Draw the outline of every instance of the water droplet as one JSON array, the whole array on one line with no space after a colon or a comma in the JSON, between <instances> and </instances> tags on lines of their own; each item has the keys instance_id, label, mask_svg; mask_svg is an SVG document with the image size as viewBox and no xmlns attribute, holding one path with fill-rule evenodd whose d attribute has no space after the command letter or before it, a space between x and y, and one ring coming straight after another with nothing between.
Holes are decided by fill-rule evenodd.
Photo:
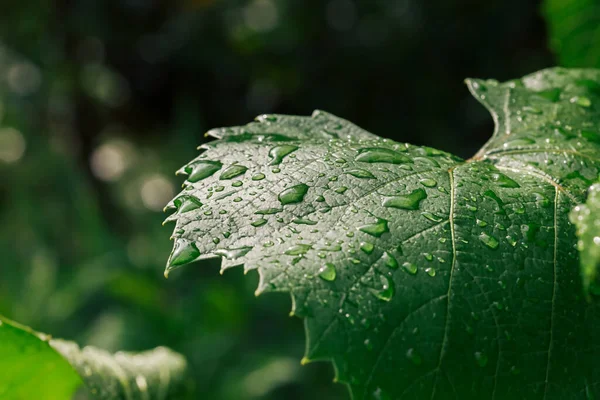
<instances>
[{"instance_id":1,"label":"water droplet","mask_svg":"<svg viewBox=\"0 0 600 400\"><path fill-rule=\"evenodd\" d=\"M272 158L270 165L277 165L281 163L286 156L293 152L299 148L297 146L289 145L279 145L281 146L276 146L272 148L269 152L269 157Z\"/></svg>"},{"instance_id":2,"label":"water droplet","mask_svg":"<svg viewBox=\"0 0 600 400\"><path fill-rule=\"evenodd\" d=\"M377 222L374 224L367 224L359 227L358 229L363 232L375 237L381 237L384 233L389 232L388 224L387 220L381 218L377 218Z\"/></svg>"},{"instance_id":3,"label":"water droplet","mask_svg":"<svg viewBox=\"0 0 600 400\"><path fill-rule=\"evenodd\" d=\"M429 267L425 269L425 271L429 276L434 277L436 274L436 270L434 268L430 267Z\"/></svg>"},{"instance_id":4,"label":"water droplet","mask_svg":"<svg viewBox=\"0 0 600 400\"><path fill-rule=\"evenodd\" d=\"M367 350L371 351L373 348L373 346L369 339L366 339L364 342L364 344L367 349Z\"/></svg>"},{"instance_id":5,"label":"water droplet","mask_svg":"<svg viewBox=\"0 0 600 400\"><path fill-rule=\"evenodd\" d=\"M503 207L504 205L503 201L498 197L496 193L491 190L488 190L484 192L485 196L490 198L495 201L498 207L498 211L494 212L497 214L500 215L504 215L507 213L506 212Z\"/></svg>"},{"instance_id":6,"label":"water droplet","mask_svg":"<svg viewBox=\"0 0 600 400\"><path fill-rule=\"evenodd\" d=\"M328 263L319 269L319 277L327 281L334 281L336 278L336 270L334 264Z\"/></svg>"},{"instance_id":7,"label":"water droplet","mask_svg":"<svg viewBox=\"0 0 600 400\"><path fill-rule=\"evenodd\" d=\"M371 289L372 293L379 299L385 301L390 301L393 297L395 292L395 288L392 280L388 276L382 275L380 277L380 281L383 287L379 290Z\"/></svg>"},{"instance_id":8,"label":"water droplet","mask_svg":"<svg viewBox=\"0 0 600 400\"><path fill-rule=\"evenodd\" d=\"M544 112L540 109L535 107L529 106L525 106L524 108L523 106L523 111L531 114L535 114L538 115L543 113Z\"/></svg>"},{"instance_id":9,"label":"water droplet","mask_svg":"<svg viewBox=\"0 0 600 400\"><path fill-rule=\"evenodd\" d=\"M391 197L384 198L383 205L384 207L399 208L397 209L418 210L421 201L427 198L426 190L419 188L406 195L402 195Z\"/></svg>"},{"instance_id":10,"label":"water droplet","mask_svg":"<svg viewBox=\"0 0 600 400\"><path fill-rule=\"evenodd\" d=\"M474 355L475 359L477 363L480 367L484 367L486 366L488 362L488 358L486 354L483 352L475 352Z\"/></svg>"},{"instance_id":11,"label":"water droplet","mask_svg":"<svg viewBox=\"0 0 600 400\"><path fill-rule=\"evenodd\" d=\"M434 214L430 212L424 212L420 214L427 219L432 221L435 222L439 222L443 221L443 218Z\"/></svg>"},{"instance_id":12,"label":"water droplet","mask_svg":"<svg viewBox=\"0 0 600 400\"><path fill-rule=\"evenodd\" d=\"M232 184L233 187L241 187L243 184L243 182L239 180L235 180L237 181L233 181Z\"/></svg>"},{"instance_id":13,"label":"water droplet","mask_svg":"<svg viewBox=\"0 0 600 400\"><path fill-rule=\"evenodd\" d=\"M311 248L312 250L312 246L307 244L299 244L292 246L287 249L284 254L294 256L306 254Z\"/></svg>"},{"instance_id":14,"label":"water droplet","mask_svg":"<svg viewBox=\"0 0 600 400\"><path fill-rule=\"evenodd\" d=\"M437 181L434 180L429 178L424 178L426 179L421 179L420 182L423 186L431 188L436 186L437 185Z\"/></svg>"},{"instance_id":15,"label":"water droplet","mask_svg":"<svg viewBox=\"0 0 600 400\"><path fill-rule=\"evenodd\" d=\"M188 196L184 195L176 198L173 202L179 213L185 213L199 208L203 205L200 200L192 196Z\"/></svg>"},{"instance_id":16,"label":"water droplet","mask_svg":"<svg viewBox=\"0 0 600 400\"><path fill-rule=\"evenodd\" d=\"M215 249L214 254L224 257L229 260L233 260L242 257L252 250L252 246L246 246L238 248L231 248Z\"/></svg>"},{"instance_id":17,"label":"water droplet","mask_svg":"<svg viewBox=\"0 0 600 400\"><path fill-rule=\"evenodd\" d=\"M482 232L478 237L480 241L488 247L492 249L494 249L498 248L499 244L498 240L494 237L489 235L484 232Z\"/></svg>"},{"instance_id":18,"label":"water droplet","mask_svg":"<svg viewBox=\"0 0 600 400\"><path fill-rule=\"evenodd\" d=\"M300 184L293 186L284 190L279 194L278 198L282 205L284 205L302 202L309 188L306 184Z\"/></svg>"},{"instance_id":19,"label":"water droplet","mask_svg":"<svg viewBox=\"0 0 600 400\"><path fill-rule=\"evenodd\" d=\"M388 163L395 164L410 163L413 161L404 155L396 151L390 149L384 148L362 148L358 150L358 154L355 159L357 161L371 163Z\"/></svg>"},{"instance_id":20,"label":"water droplet","mask_svg":"<svg viewBox=\"0 0 600 400\"><path fill-rule=\"evenodd\" d=\"M268 208L266 209L260 210L255 212L255 214L262 215L270 215L278 213L284 210L277 208Z\"/></svg>"},{"instance_id":21,"label":"water droplet","mask_svg":"<svg viewBox=\"0 0 600 400\"><path fill-rule=\"evenodd\" d=\"M318 223L315 221L313 221L309 219L303 218L297 218L292 220L293 223L303 225L315 225Z\"/></svg>"},{"instance_id":22,"label":"water droplet","mask_svg":"<svg viewBox=\"0 0 600 400\"><path fill-rule=\"evenodd\" d=\"M492 181L497 182L500 187L509 188L520 188L520 186L517 182L505 175L501 173L493 173L491 176Z\"/></svg>"},{"instance_id":23,"label":"water droplet","mask_svg":"<svg viewBox=\"0 0 600 400\"><path fill-rule=\"evenodd\" d=\"M424 253L423 255L427 261L432 261L434 257L433 256L431 253Z\"/></svg>"},{"instance_id":24,"label":"water droplet","mask_svg":"<svg viewBox=\"0 0 600 400\"><path fill-rule=\"evenodd\" d=\"M404 262L402 266L405 271L412 275L414 275L417 273L418 269L418 268L415 264L408 262Z\"/></svg>"},{"instance_id":25,"label":"water droplet","mask_svg":"<svg viewBox=\"0 0 600 400\"><path fill-rule=\"evenodd\" d=\"M261 218L251 223L251 225L255 227L259 227L264 225L268 222L267 219Z\"/></svg>"},{"instance_id":26,"label":"water droplet","mask_svg":"<svg viewBox=\"0 0 600 400\"><path fill-rule=\"evenodd\" d=\"M265 175L261 173L257 174L253 176L252 175L252 180L257 181L263 180L265 177Z\"/></svg>"},{"instance_id":27,"label":"water droplet","mask_svg":"<svg viewBox=\"0 0 600 400\"><path fill-rule=\"evenodd\" d=\"M482 220L478 219L476 221L477 226L482 227L484 227L488 225L488 223Z\"/></svg>"},{"instance_id":28,"label":"water droplet","mask_svg":"<svg viewBox=\"0 0 600 400\"><path fill-rule=\"evenodd\" d=\"M542 193L534 192L533 194L535 197L537 203L542 207L546 208L550 206L550 200L544 195Z\"/></svg>"},{"instance_id":29,"label":"water droplet","mask_svg":"<svg viewBox=\"0 0 600 400\"><path fill-rule=\"evenodd\" d=\"M374 249L374 245L371 243L367 242L363 242L362 244L361 242L361 250L367 254L371 254L372 253Z\"/></svg>"},{"instance_id":30,"label":"water droplet","mask_svg":"<svg viewBox=\"0 0 600 400\"><path fill-rule=\"evenodd\" d=\"M235 164L229 167L223 171L219 178L221 180L229 180L241 175L242 175L249 169L243 165Z\"/></svg>"},{"instance_id":31,"label":"water droplet","mask_svg":"<svg viewBox=\"0 0 600 400\"><path fill-rule=\"evenodd\" d=\"M179 266L193 261L201 255L195 243L186 241L179 241L176 246L170 258L169 266Z\"/></svg>"},{"instance_id":32,"label":"water droplet","mask_svg":"<svg viewBox=\"0 0 600 400\"><path fill-rule=\"evenodd\" d=\"M575 96L570 99L570 102L578 105L584 107L590 107L592 103L591 104L591 100L587 97L583 96Z\"/></svg>"},{"instance_id":33,"label":"water droplet","mask_svg":"<svg viewBox=\"0 0 600 400\"><path fill-rule=\"evenodd\" d=\"M370 171L363 169L354 169L352 170L346 171L346 173L357 178L366 179L376 179L376 178Z\"/></svg>"},{"instance_id":34,"label":"water droplet","mask_svg":"<svg viewBox=\"0 0 600 400\"><path fill-rule=\"evenodd\" d=\"M422 358L417 352L414 348L409 348L406 354L407 359L409 359L413 364L418 366L422 364Z\"/></svg>"},{"instance_id":35,"label":"water droplet","mask_svg":"<svg viewBox=\"0 0 600 400\"><path fill-rule=\"evenodd\" d=\"M385 252L382 258L383 258L384 261L386 266L392 269L397 269L399 266L398 262L394 256L388 252Z\"/></svg>"},{"instance_id":36,"label":"water droplet","mask_svg":"<svg viewBox=\"0 0 600 400\"><path fill-rule=\"evenodd\" d=\"M345 193L348 188L344 186L343 186L336 188L334 191L339 194L341 194Z\"/></svg>"},{"instance_id":37,"label":"water droplet","mask_svg":"<svg viewBox=\"0 0 600 400\"><path fill-rule=\"evenodd\" d=\"M184 168L185 172L189 174L187 180L193 183L199 181L208 177L212 175L220 169L221 169L222 165L219 161L199 161L189 165Z\"/></svg>"}]
</instances>

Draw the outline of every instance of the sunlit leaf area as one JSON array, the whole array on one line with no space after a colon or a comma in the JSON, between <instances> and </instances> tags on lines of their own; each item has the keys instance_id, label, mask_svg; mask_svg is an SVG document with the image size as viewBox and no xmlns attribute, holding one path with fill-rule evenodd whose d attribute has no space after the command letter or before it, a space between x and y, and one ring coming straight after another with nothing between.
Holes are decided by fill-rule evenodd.
<instances>
[{"instance_id":1,"label":"sunlit leaf area","mask_svg":"<svg viewBox=\"0 0 600 400\"><path fill-rule=\"evenodd\" d=\"M23 1L0 5L0 400L129 399L299 400L318 399L591 399L600 397L598 345L600 239L597 187L600 144L600 6L591 0L109 0Z\"/></svg>"}]
</instances>

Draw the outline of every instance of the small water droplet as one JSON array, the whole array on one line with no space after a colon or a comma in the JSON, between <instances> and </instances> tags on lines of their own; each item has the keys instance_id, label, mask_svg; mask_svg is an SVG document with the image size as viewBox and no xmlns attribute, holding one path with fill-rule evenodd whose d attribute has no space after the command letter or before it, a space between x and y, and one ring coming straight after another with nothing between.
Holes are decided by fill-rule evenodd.
<instances>
[{"instance_id":1,"label":"small water droplet","mask_svg":"<svg viewBox=\"0 0 600 400\"><path fill-rule=\"evenodd\" d=\"M478 219L476 221L477 226L482 227L484 227L488 225L488 223L482 220Z\"/></svg>"},{"instance_id":2,"label":"small water droplet","mask_svg":"<svg viewBox=\"0 0 600 400\"><path fill-rule=\"evenodd\" d=\"M367 254L371 254L372 253L374 249L374 245L371 243L367 242L363 242L362 244L361 242L361 250Z\"/></svg>"},{"instance_id":3,"label":"small water droplet","mask_svg":"<svg viewBox=\"0 0 600 400\"><path fill-rule=\"evenodd\" d=\"M422 364L422 358L414 348L409 348L406 354L407 359L409 359L413 364L418 366Z\"/></svg>"},{"instance_id":4,"label":"small water droplet","mask_svg":"<svg viewBox=\"0 0 600 400\"><path fill-rule=\"evenodd\" d=\"M345 193L348 188L344 186L343 186L336 188L334 191L339 194L341 194Z\"/></svg>"},{"instance_id":5,"label":"small water droplet","mask_svg":"<svg viewBox=\"0 0 600 400\"><path fill-rule=\"evenodd\" d=\"M420 214L427 219L432 221L435 222L439 222L443 221L443 218L437 215L430 212L424 212Z\"/></svg>"},{"instance_id":6,"label":"small water droplet","mask_svg":"<svg viewBox=\"0 0 600 400\"><path fill-rule=\"evenodd\" d=\"M494 249L498 248L499 244L498 240L495 237L491 236L484 232L482 232L478 237L481 242L488 247L492 249Z\"/></svg>"},{"instance_id":7,"label":"small water droplet","mask_svg":"<svg viewBox=\"0 0 600 400\"><path fill-rule=\"evenodd\" d=\"M264 225L268 222L267 219L261 218L255 221L250 224L255 227L259 227Z\"/></svg>"},{"instance_id":8,"label":"small water droplet","mask_svg":"<svg viewBox=\"0 0 600 400\"><path fill-rule=\"evenodd\" d=\"M382 287L380 290L371 289L372 293L379 299L387 302L391 300L394 296L395 288L391 279L387 276L381 274L380 280Z\"/></svg>"},{"instance_id":9,"label":"small water droplet","mask_svg":"<svg viewBox=\"0 0 600 400\"><path fill-rule=\"evenodd\" d=\"M436 270L434 268L430 267L429 267L425 269L425 271L429 276L434 277L436 274Z\"/></svg>"},{"instance_id":10,"label":"small water droplet","mask_svg":"<svg viewBox=\"0 0 600 400\"><path fill-rule=\"evenodd\" d=\"M241 175L242 175L249 169L243 165L235 164L229 167L223 171L219 178L221 180L229 180Z\"/></svg>"},{"instance_id":11,"label":"small water droplet","mask_svg":"<svg viewBox=\"0 0 600 400\"><path fill-rule=\"evenodd\" d=\"M302 202L309 188L306 184L300 184L293 186L284 190L279 194L278 198L282 205L284 205Z\"/></svg>"},{"instance_id":12,"label":"small water droplet","mask_svg":"<svg viewBox=\"0 0 600 400\"><path fill-rule=\"evenodd\" d=\"M491 176L492 181L497 182L500 187L509 188L520 188L520 186L517 182L505 175L500 173L493 173Z\"/></svg>"},{"instance_id":13,"label":"small water droplet","mask_svg":"<svg viewBox=\"0 0 600 400\"><path fill-rule=\"evenodd\" d=\"M334 281L336 278L336 270L334 264L328 263L327 263L319 269L319 277L327 281Z\"/></svg>"},{"instance_id":14,"label":"small water droplet","mask_svg":"<svg viewBox=\"0 0 600 400\"><path fill-rule=\"evenodd\" d=\"M486 354L483 352L475 352L474 355L475 359L477 363L480 367L484 367L486 366L488 362L488 358Z\"/></svg>"},{"instance_id":15,"label":"small water droplet","mask_svg":"<svg viewBox=\"0 0 600 400\"><path fill-rule=\"evenodd\" d=\"M313 221L309 219L303 218L297 218L292 220L293 223L301 225L315 225L318 223L315 221Z\"/></svg>"},{"instance_id":16,"label":"small water droplet","mask_svg":"<svg viewBox=\"0 0 600 400\"><path fill-rule=\"evenodd\" d=\"M252 180L257 181L263 180L265 177L265 175L261 173L257 174L253 176L252 175Z\"/></svg>"},{"instance_id":17,"label":"small water droplet","mask_svg":"<svg viewBox=\"0 0 600 400\"><path fill-rule=\"evenodd\" d=\"M390 197L385 198L383 202L383 206L386 207L411 210L418 210L421 201L427 198L426 190L419 188L406 195L402 195Z\"/></svg>"},{"instance_id":18,"label":"small water droplet","mask_svg":"<svg viewBox=\"0 0 600 400\"><path fill-rule=\"evenodd\" d=\"M578 105L584 107L590 107L592 103L590 99L588 97L582 96L575 96L570 99L570 102Z\"/></svg>"},{"instance_id":19,"label":"small water droplet","mask_svg":"<svg viewBox=\"0 0 600 400\"><path fill-rule=\"evenodd\" d=\"M224 257L229 260L233 260L242 257L252 250L252 246L246 246L238 248L231 248L215 249L214 254Z\"/></svg>"},{"instance_id":20,"label":"small water droplet","mask_svg":"<svg viewBox=\"0 0 600 400\"><path fill-rule=\"evenodd\" d=\"M293 256L302 255L306 254L312 247L311 245L305 244L299 244L292 246L287 249L284 254Z\"/></svg>"}]
</instances>

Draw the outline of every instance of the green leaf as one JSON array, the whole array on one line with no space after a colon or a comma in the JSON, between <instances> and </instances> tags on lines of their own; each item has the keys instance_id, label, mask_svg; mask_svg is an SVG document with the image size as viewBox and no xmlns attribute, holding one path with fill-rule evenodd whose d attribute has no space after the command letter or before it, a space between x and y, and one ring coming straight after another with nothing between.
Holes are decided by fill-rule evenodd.
<instances>
[{"instance_id":1,"label":"green leaf","mask_svg":"<svg viewBox=\"0 0 600 400\"><path fill-rule=\"evenodd\" d=\"M600 67L600 46L596 45L600 42L600 3L596 0L545 0L543 4L543 11L548 24L550 40L550 45L557 55L561 65L567 67Z\"/></svg>"},{"instance_id":2,"label":"green leaf","mask_svg":"<svg viewBox=\"0 0 600 400\"><path fill-rule=\"evenodd\" d=\"M600 95L583 82L600 82L600 70L548 69L510 82L467 80L468 87L477 99L489 109L497 125L493 136L475 157L466 161L445 152L379 138L341 119L319 111L310 118L269 114L246 126L213 130L208 134L221 139L202 146L202 154L179 172L186 173L218 161L222 168L194 182L187 181L181 194L168 206L176 211L167 219L176 221L175 244L166 272L195 260L222 255L222 269L244 264L247 270L257 269L261 277L257 292L286 291L292 294L293 314L306 318L307 346L304 361L333 360L337 380L348 384L354 399L515 399L576 399L584 393L600 395L600 352L596 344L600 322L598 305L584 301L578 269L574 230L568 219L569 210L582 201L589 183L597 179L600 166ZM233 166L244 166L244 172L231 179L219 178ZM284 157L272 157L285 147ZM200 207L191 209L186 206L191 201Z\"/></svg>"},{"instance_id":3,"label":"green leaf","mask_svg":"<svg viewBox=\"0 0 600 400\"><path fill-rule=\"evenodd\" d=\"M162 347L138 354L119 352L113 355L105 351L92 347L81 348L72 342L52 339L48 336L33 331L0 316L0 398L8 400L32 399L61 400L73 398L75 394L82 395L86 392L91 398L104 399L138 399L145 400L182 398L185 388L185 374L187 367L185 359L180 355Z\"/></svg>"},{"instance_id":4,"label":"green leaf","mask_svg":"<svg viewBox=\"0 0 600 400\"><path fill-rule=\"evenodd\" d=\"M576 232L578 239L577 247L580 253L581 274L583 279L584 290L589 294L590 288L594 294L598 294L598 268L600 264L600 222L600 184L596 183L589 188L588 193L588 198L584 204L576 206L570 215L571 222L575 224L577 228Z\"/></svg>"}]
</instances>

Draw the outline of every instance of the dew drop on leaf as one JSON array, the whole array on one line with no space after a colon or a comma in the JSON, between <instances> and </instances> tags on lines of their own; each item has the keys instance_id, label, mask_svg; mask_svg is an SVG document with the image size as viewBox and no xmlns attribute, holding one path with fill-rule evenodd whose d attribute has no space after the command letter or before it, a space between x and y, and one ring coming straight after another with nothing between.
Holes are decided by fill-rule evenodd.
<instances>
[{"instance_id":1,"label":"dew drop on leaf","mask_svg":"<svg viewBox=\"0 0 600 400\"><path fill-rule=\"evenodd\" d=\"M214 254L224 257L229 260L233 260L242 257L252 250L252 246L246 246L238 248L233 248L215 249Z\"/></svg>"},{"instance_id":2,"label":"dew drop on leaf","mask_svg":"<svg viewBox=\"0 0 600 400\"><path fill-rule=\"evenodd\" d=\"M312 248L311 245L305 244L299 244L292 246L286 250L284 254L294 256L301 255L305 254Z\"/></svg>"},{"instance_id":3,"label":"dew drop on leaf","mask_svg":"<svg viewBox=\"0 0 600 400\"><path fill-rule=\"evenodd\" d=\"M378 218L376 223L372 224L367 224L359 227L358 229L363 232L375 237L381 237L384 233L389 232L388 221L382 218Z\"/></svg>"},{"instance_id":4,"label":"dew drop on leaf","mask_svg":"<svg viewBox=\"0 0 600 400\"><path fill-rule=\"evenodd\" d=\"M362 242L360 248L364 253L369 254L371 254L372 253L374 249L374 245L372 243L366 242Z\"/></svg>"},{"instance_id":5,"label":"dew drop on leaf","mask_svg":"<svg viewBox=\"0 0 600 400\"><path fill-rule=\"evenodd\" d=\"M299 149L297 146L289 145L279 145L281 146L276 146L272 148L269 152L269 156L272 160L269 165L277 165L281 163L286 156Z\"/></svg>"},{"instance_id":6,"label":"dew drop on leaf","mask_svg":"<svg viewBox=\"0 0 600 400\"><path fill-rule=\"evenodd\" d=\"M186 241L179 241L176 245L175 249L172 254L168 265L177 266L185 264L191 262L200 256L200 252L197 247L195 243Z\"/></svg>"},{"instance_id":7,"label":"dew drop on leaf","mask_svg":"<svg viewBox=\"0 0 600 400\"><path fill-rule=\"evenodd\" d=\"M192 196L184 196L179 197L175 199L173 203L180 213L185 213L199 208L203 205L200 200Z\"/></svg>"},{"instance_id":8,"label":"dew drop on leaf","mask_svg":"<svg viewBox=\"0 0 600 400\"><path fill-rule=\"evenodd\" d=\"M570 102L578 105L584 107L590 107L592 103L591 104L591 100L587 97L583 96L575 96L570 99Z\"/></svg>"},{"instance_id":9,"label":"dew drop on leaf","mask_svg":"<svg viewBox=\"0 0 600 400\"><path fill-rule=\"evenodd\" d=\"M418 210L421 201L427 198L427 195L424 189L420 188L413 191L409 194L390 197L385 198L382 205L386 207L402 209L411 210Z\"/></svg>"},{"instance_id":10,"label":"dew drop on leaf","mask_svg":"<svg viewBox=\"0 0 600 400\"><path fill-rule=\"evenodd\" d=\"M430 267L429 267L425 269L425 271L429 276L434 277L436 274L436 270L434 268Z\"/></svg>"},{"instance_id":11,"label":"dew drop on leaf","mask_svg":"<svg viewBox=\"0 0 600 400\"><path fill-rule=\"evenodd\" d=\"M443 218L437 215L430 212L424 212L420 214L427 219L432 221L435 222L439 222L443 221Z\"/></svg>"},{"instance_id":12,"label":"dew drop on leaf","mask_svg":"<svg viewBox=\"0 0 600 400\"><path fill-rule=\"evenodd\" d=\"M222 165L219 161L199 161L186 166L184 170L189 174L187 181L194 183L206 178L212 175L220 169L221 169Z\"/></svg>"},{"instance_id":13,"label":"dew drop on leaf","mask_svg":"<svg viewBox=\"0 0 600 400\"><path fill-rule=\"evenodd\" d=\"M336 278L336 269L334 265L335 264L328 263L326 264L320 268L318 273L320 278L327 281L334 281Z\"/></svg>"},{"instance_id":14,"label":"dew drop on leaf","mask_svg":"<svg viewBox=\"0 0 600 400\"><path fill-rule=\"evenodd\" d=\"M298 203L302 202L309 188L306 184L300 184L293 186L284 190L279 194L278 198L282 205Z\"/></svg>"},{"instance_id":15,"label":"dew drop on leaf","mask_svg":"<svg viewBox=\"0 0 600 400\"><path fill-rule=\"evenodd\" d=\"M412 161L411 159L400 153L391 149L374 147L376 148L362 148L358 150L358 154L354 160L361 162L374 163L389 163L394 164L411 163Z\"/></svg>"},{"instance_id":16,"label":"dew drop on leaf","mask_svg":"<svg viewBox=\"0 0 600 400\"><path fill-rule=\"evenodd\" d=\"M509 188L520 188L520 186L517 182L505 175L501 173L493 173L491 176L492 181L497 182L500 187Z\"/></svg>"},{"instance_id":17,"label":"dew drop on leaf","mask_svg":"<svg viewBox=\"0 0 600 400\"><path fill-rule=\"evenodd\" d=\"M482 232L478 237L481 242L488 247L492 249L494 249L498 248L499 244L498 240L495 237L491 236L484 232Z\"/></svg>"},{"instance_id":18,"label":"dew drop on leaf","mask_svg":"<svg viewBox=\"0 0 600 400\"><path fill-rule=\"evenodd\" d=\"M476 362L480 367L484 367L486 366L488 362L488 358L486 354L483 352L475 352L474 355Z\"/></svg>"},{"instance_id":19,"label":"dew drop on leaf","mask_svg":"<svg viewBox=\"0 0 600 400\"><path fill-rule=\"evenodd\" d=\"M370 171L363 169L351 169L353 170L346 171L346 173L357 178L366 179L376 179L376 178Z\"/></svg>"},{"instance_id":20,"label":"dew drop on leaf","mask_svg":"<svg viewBox=\"0 0 600 400\"><path fill-rule=\"evenodd\" d=\"M407 351L406 355L407 359L411 361L414 365L418 366L422 364L422 358L414 348L409 348Z\"/></svg>"},{"instance_id":21,"label":"dew drop on leaf","mask_svg":"<svg viewBox=\"0 0 600 400\"><path fill-rule=\"evenodd\" d=\"M255 227L259 227L264 225L268 222L267 219L261 218L252 222L251 225Z\"/></svg>"},{"instance_id":22,"label":"dew drop on leaf","mask_svg":"<svg viewBox=\"0 0 600 400\"><path fill-rule=\"evenodd\" d=\"M415 264L408 262L404 262L402 266L404 270L408 273L412 275L414 275L417 273L418 269L418 268Z\"/></svg>"},{"instance_id":23,"label":"dew drop on leaf","mask_svg":"<svg viewBox=\"0 0 600 400\"><path fill-rule=\"evenodd\" d=\"M379 299L385 301L390 301L393 297L395 292L395 288L392 279L387 276L383 275L379 277L382 286L381 289L371 289L371 292Z\"/></svg>"},{"instance_id":24,"label":"dew drop on leaf","mask_svg":"<svg viewBox=\"0 0 600 400\"><path fill-rule=\"evenodd\" d=\"M245 166L237 164L234 164L229 167L222 172L219 178L221 180L229 180L241 175L245 173L246 172L248 168Z\"/></svg>"},{"instance_id":25,"label":"dew drop on leaf","mask_svg":"<svg viewBox=\"0 0 600 400\"><path fill-rule=\"evenodd\" d=\"M263 180L265 177L265 175L261 173L257 174L253 176L252 175L252 180L257 181Z\"/></svg>"},{"instance_id":26,"label":"dew drop on leaf","mask_svg":"<svg viewBox=\"0 0 600 400\"><path fill-rule=\"evenodd\" d=\"M385 252L382 258L383 258L384 261L386 266L392 269L397 269L399 266L398 262L395 257L388 252Z\"/></svg>"},{"instance_id":27,"label":"dew drop on leaf","mask_svg":"<svg viewBox=\"0 0 600 400\"><path fill-rule=\"evenodd\" d=\"M438 182L433 179L429 178L424 178L426 179L421 179L420 182L423 186L431 188L436 186Z\"/></svg>"}]
</instances>

